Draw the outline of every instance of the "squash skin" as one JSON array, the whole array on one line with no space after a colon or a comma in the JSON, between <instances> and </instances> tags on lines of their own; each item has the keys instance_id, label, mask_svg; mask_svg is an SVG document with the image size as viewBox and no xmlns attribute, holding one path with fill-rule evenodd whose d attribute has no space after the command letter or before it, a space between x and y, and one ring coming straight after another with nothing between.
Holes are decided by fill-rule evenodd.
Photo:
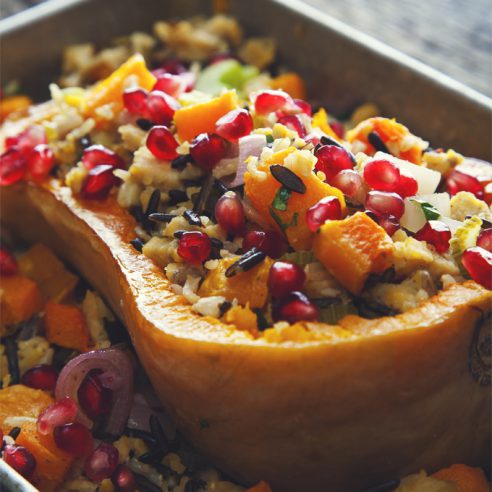
<instances>
[{"instance_id":1,"label":"squash skin","mask_svg":"<svg viewBox=\"0 0 492 492\"><path fill-rule=\"evenodd\" d=\"M128 327L135 346L160 398L187 437L218 466L248 484L267 479L274 491L356 491L425 468L431 472L455 462L487 467L490 462L490 386L476 381L470 373L470 347L482 312L490 311L492 294L473 282L454 286L417 309L396 317L368 321L352 315L343 319L341 325L361 335L361 339L277 345L251 339L216 320L198 317L184 300L170 291L168 281L158 267L127 244L134 236L134 219L111 199L100 203L78 201L67 188L59 188L54 181L49 188L25 183L1 190L1 220L16 234L28 240L42 241L79 270L98 290ZM482 323L482 333L490 325Z\"/></svg>"}]
</instances>

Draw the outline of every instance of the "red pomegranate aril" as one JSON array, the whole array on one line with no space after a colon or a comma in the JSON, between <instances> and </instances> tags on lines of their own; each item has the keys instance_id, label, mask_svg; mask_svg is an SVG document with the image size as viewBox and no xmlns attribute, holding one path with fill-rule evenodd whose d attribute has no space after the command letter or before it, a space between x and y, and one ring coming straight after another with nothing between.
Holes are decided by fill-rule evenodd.
<instances>
[{"instance_id":1,"label":"red pomegranate aril","mask_svg":"<svg viewBox=\"0 0 492 492\"><path fill-rule=\"evenodd\" d=\"M137 486L133 472L125 465L119 465L116 469L111 478L112 483L115 488L115 492L133 492L136 490Z\"/></svg>"},{"instance_id":2,"label":"red pomegranate aril","mask_svg":"<svg viewBox=\"0 0 492 492\"><path fill-rule=\"evenodd\" d=\"M286 252L288 247L285 239L283 235L276 231L263 231L253 230L246 233L243 243L243 251L246 252L255 247L273 259L278 259Z\"/></svg>"},{"instance_id":3,"label":"red pomegranate aril","mask_svg":"<svg viewBox=\"0 0 492 492\"><path fill-rule=\"evenodd\" d=\"M477 246L478 246L492 253L492 228L488 228L490 229L485 229L479 233L477 240Z\"/></svg>"},{"instance_id":4,"label":"red pomegranate aril","mask_svg":"<svg viewBox=\"0 0 492 492\"><path fill-rule=\"evenodd\" d=\"M166 73L159 76L152 90L155 91L161 91L175 98L181 94L185 90L186 84L184 80L181 76Z\"/></svg>"},{"instance_id":5,"label":"red pomegranate aril","mask_svg":"<svg viewBox=\"0 0 492 492\"><path fill-rule=\"evenodd\" d=\"M39 125L32 125L14 137L7 137L5 141L6 148L16 147L24 157L27 157L34 147L40 144L46 144L47 142L46 133L43 127Z\"/></svg>"},{"instance_id":6,"label":"red pomegranate aril","mask_svg":"<svg viewBox=\"0 0 492 492\"><path fill-rule=\"evenodd\" d=\"M208 235L199 231L192 231L186 232L179 239L177 251L180 257L183 258L186 262L197 265L200 264L209 258L211 251L211 242Z\"/></svg>"},{"instance_id":7,"label":"red pomegranate aril","mask_svg":"<svg viewBox=\"0 0 492 492\"><path fill-rule=\"evenodd\" d=\"M74 422L54 428L54 439L58 448L74 456L79 457L86 456L92 451L93 445L93 437L89 430L84 426L78 422Z\"/></svg>"},{"instance_id":8,"label":"red pomegranate aril","mask_svg":"<svg viewBox=\"0 0 492 492\"><path fill-rule=\"evenodd\" d=\"M18 269L17 263L15 258L6 247L0 246L0 276L11 276L16 274Z\"/></svg>"},{"instance_id":9,"label":"red pomegranate aril","mask_svg":"<svg viewBox=\"0 0 492 492\"><path fill-rule=\"evenodd\" d=\"M302 290L306 279L305 271L298 265L290 262L276 261L269 270L268 284L270 292L273 297L278 299L283 297L293 291L297 291Z\"/></svg>"},{"instance_id":10,"label":"red pomegranate aril","mask_svg":"<svg viewBox=\"0 0 492 492\"><path fill-rule=\"evenodd\" d=\"M461 191L467 191L472 193L479 198L483 198L484 193L484 189L483 185L476 177L466 174L454 169L447 175L446 182L447 188L450 194L454 195Z\"/></svg>"},{"instance_id":11,"label":"red pomegranate aril","mask_svg":"<svg viewBox=\"0 0 492 492\"><path fill-rule=\"evenodd\" d=\"M492 290L492 253L479 246L467 249L462 256L462 264L470 275L473 280L487 289Z\"/></svg>"},{"instance_id":12,"label":"red pomegranate aril","mask_svg":"<svg viewBox=\"0 0 492 492\"><path fill-rule=\"evenodd\" d=\"M294 103L291 97L286 93L282 91L276 90L267 90L258 94L254 102L254 105L256 113L262 115L284 109L286 106L293 105Z\"/></svg>"},{"instance_id":13,"label":"red pomegranate aril","mask_svg":"<svg viewBox=\"0 0 492 492\"><path fill-rule=\"evenodd\" d=\"M451 232L447 224L436 220L430 220L415 234L415 238L421 241L424 241L433 246L439 254L444 254L449 248L449 241L451 238Z\"/></svg>"},{"instance_id":14,"label":"red pomegranate aril","mask_svg":"<svg viewBox=\"0 0 492 492\"><path fill-rule=\"evenodd\" d=\"M55 402L40 413L37 420L37 429L40 434L46 435L51 433L55 427L56 427L71 423L75 421L78 411L78 407L74 400L67 396Z\"/></svg>"},{"instance_id":15,"label":"red pomegranate aril","mask_svg":"<svg viewBox=\"0 0 492 492\"><path fill-rule=\"evenodd\" d=\"M400 179L395 192L404 198L414 196L418 193L418 184L417 180L413 177L407 175L400 172Z\"/></svg>"},{"instance_id":16,"label":"red pomegranate aril","mask_svg":"<svg viewBox=\"0 0 492 492\"><path fill-rule=\"evenodd\" d=\"M324 173L326 177L326 180L329 184L339 172L346 169L353 169L354 165L352 157L348 151L343 148L333 145L323 145L318 148L315 154L317 158L317 162L315 167L316 171L320 171Z\"/></svg>"},{"instance_id":17,"label":"red pomegranate aril","mask_svg":"<svg viewBox=\"0 0 492 492\"><path fill-rule=\"evenodd\" d=\"M398 167L388 160L379 159L381 160L373 160L366 163L363 172L365 182L373 189L380 191L384 191L391 192L396 191L400 182L400 172Z\"/></svg>"},{"instance_id":18,"label":"red pomegranate aril","mask_svg":"<svg viewBox=\"0 0 492 492\"><path fill-rule=\"evenodd\" d=\"M48 391L54 391L58 376L58 372L53 366L42 364L33 367L24 373L21 379L21 383L32 388Z\"/></svg>"},{"instance_id":19,"label":"red pomegranate aril","mask_svg":"<svg viewBox=\"0 0 492 492\"><path fill-rule=\"evenodd\" d=\"M250 134L254 127L253 120L249 112L245 109L237 109L229 112L217 120L215 127L215 133L224 138L230 141L235 142L242 137Z\"/></svg>"},{"instance_id":20,"label":"red pomegranate aril","mask_svg":"<svg viewBox=\"0 0 492 492\"><path fill-rule=\"evenodd\" d=\"M282 124L291 130L296 132L302 139L306 134L305 128L301 120L298 115L286 115L279 118L278 123Z\"/></svg>"},{"instance_id":21,"label":"red pomegranate aril","mask_svg":"<svg viewBox=\"0 0 492 492\"><path fill-rule=\"evenodd\" d=\"M334 120L329 123L330 126L333 131L337 136L338 138L343 139L345 134L345 129L342 123L338 121Z\"/></svg>"},{"instance_id":22,"label":"red pomegranate aril","mask_svg":"<svg viewBox=\"0 0 492 492\"><path fill-rule=\"evenodd\" d=\"M109 165L115 168L123 168L123 162L121 158L113 151L107 148L102 145L92 145L84 150L82 157L82 161L85 167L90 170L100 165Z\"/></svg>"},{"instance_id":23,"label":"red pomegranate aril","mask_svg":"<svg viewBox=\"0 0 492 492\"><path fill-rule=\"evenodd\" d=\"M77 392L79 404L82 409L90 418L94 419L100 416L108 414L111 410L112 406L112 391L101 384L99 377L102 371L97 369L94 369L85 377Z\"/></svg>"},{"instance_id":24,"label":"red pomegranate aril","mask_svg":"<svg viewBox=\"0 0 492 492\"><path fill-rule=\"evenodd\" d=\"M332 180L330 184L339 189L354 203L364 203L367 194L367 190L362 176L356 171L352 169L341 170Z\"/></svg>"},{"instance_id":25,"label":"red pomegranate aril","mask_svg":"<svg viewBox=\"0 0 492 492\"><path fill-rule=\"evenodd\" d=\"M81 196L86 199L105 199L113 186L117 184L119 180L113 173L114 168L110 165L98 165L89 171L81 190Z\"/></svg>"},{"instance_id":26,"label":"red pomegranate aril","mask_svg":"<svg viewBox=\"0 0 492 492\"><path fill-rule=\"evenodd\" d=\"M202 133L193 140L190 147L190 153L195 163L206 170L212 170L220 160L224 158L227 152L227 141L218 135L205 133Z\"/></svg>"},{"instance_id":27,"label":"red pomegranate aril","mask_svg":"<svg viewBox=\"0 0 492 492\"><path fill-rule=\"evenodd\" d=\"M244 210L242 203L238 196L233 192L228 192L221 196L215 205L215 217L219 225L229 234L236 235L240 235L244 234L246 225Z\"/></svg>"},{"instance_id":28,"label":"red pomegranate aril","mask_svg":"<svg viewBox=\"0 0 492 492\"><path fill-rule=\"evenodd\" d=\"M10 466L25 478L29 479L32 475L36 467L36 460L30 451L23 446L11 445L6 445L2 452L2 459Z\"/></svg>"},{"instance_id":29,"label":"red pomegranate aril","mask_svg":"<svg viewBox=\"0 0 492 492\"><path fill-rule=\"evenodd\" d=\"M307 102L301 99L294 99L294 102L296 106L300 109L302 113L306 114L307 116L311 116L312 114L312 109L311 105Z\"/></svg>"},{"instance_id":30,"label":"red pomegranate aril","mask_svg":"<svg viewBox=\"0 0 492 492\"><path fill-rule=\"evenodd\" d=\"M123 96L123 100L124 106L130 113L144 116L148 116L147 109L147 103L148 93L146 90L139 88L132 88L124 91Z\"/></svg>"},{"instance_id":31,"label":"red pomegranate aril","mask_svg":"<svg viewBox=\"0 0 492 492\"><path fill-rule=\"evenodd\" d=\"M306 223L308 227L312 232L316 232L327 220L340 220L342 217L342 211L340 202L337 197L331 196L326 196L306 211Z\"/></svg>"},{"instance_id":32,"label":"red pomegranate aril","mask_svg":"<svg viewBox=\"0 0 492 492\"><path fill-rule=\"evenodd\" d=\"M396 217L392 216L381 216L383 217L378 217L377 222L386 232L389 236L391 236L400 228L400 224L398 219Z\"/></svg>"},{"instance_id":33,"label":"red pomegranate aril","mask_svg":"<svg viewBox=\"0 0 492 492\"><path fill-rule=\"evenodd\" d=\"M274 303L272 310L272 314L274 321L286 321L292 324L301 321L315 321L319 319L319 310L304 294L298 291L291 292L281 299Z\"/></svg>"},{"instance_id":34,"label":"red pomegranate aril","mask_svg":"<svg viewBox=\"0 0 492 492\"><path fill-rule=\"evenodd\" d=\"M0 157L0 186L9 186L23 179L27 171L27 163L25 158L17 147L11 147L4 152Z\"/></svg>"},{"instance_id":35,"label":"red pomegranate aril","mask_svg":"<svg viewBox=\"0 0 492 492\"><path fill-rule=\"evenodd\" d=\"M164 125L169 126L174 116L175 111L179 109L180 105L176 99L162 91L154 90L148 95L146 104L147 108L147 112L149 119L158 125Z\"/></svg>"},{"instance_id":36,"label":"red pomegranate aril","mask_svg":"<svg viewBox=\"0 0 492 492\"><path fill-rule=\"evenodd\" d=\"M84 470L85 475L91 480L98 483L107 478L110 478L115 470L118 464L119 453L117 448L111 444L104 442L102 442L91 454L87 459L85 463Z\"/></svg>"},{"instance_id":37,"label":"red pomegranate aril","mask_svg":"<svg viewBox=\"0 0 492 492\"><path fill-rule=\"evenodd\" d=\"M367 195L365 202L365 207L378 215L385 216L390 215L400 219L404 212L404 200L397 194L392 192L374 191L370 191Z\"/></svg>"},{"instance_id":38,"label":"red pomegranate aril","mask_svg":"<svg viewBox=\"0 0 492 492\"><path fill-rule=\"evenodd\" d=\"M55 157L53 152L49 146L45 144L38 144L30 153L27 159L27 168L29 177L35 180L39 179L43 179L47 177L53 168L55 161Z\"/></svg>"},{"instance_id":39,"label":"red pomegranate aril","mask_svg":"<svg viewBox=\"0 0 492 492\"><path fill-rule=\"evenodd\" d=\"M156 157L163 160L174 160L178 155L177 151L178 143L169 129L165 126L154 126L149 132L146 142L146 145L149 151Z\"/></svg>"}]
</instances>

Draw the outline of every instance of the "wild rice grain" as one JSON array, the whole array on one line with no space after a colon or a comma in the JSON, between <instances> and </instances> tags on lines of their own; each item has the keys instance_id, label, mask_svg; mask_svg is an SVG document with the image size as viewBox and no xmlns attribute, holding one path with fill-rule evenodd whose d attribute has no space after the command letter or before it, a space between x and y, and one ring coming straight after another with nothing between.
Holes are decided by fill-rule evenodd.
<instances>
[{"instance_id":1,"label":"wild rice grain","mask_svg":"<svg viewBox=\"0 0 492 492\"><path fill-rule=\"evenodd\" d=\"M186 210L183 214L183 216L187 221L190 225L201 227L203 226L203 225L199 216L197 213L191 210Z\"/></svg>"},{"instance_id":2,"label":"wild rice grain","mask_svg":"<svg viewBox=\"0 0 492 492\"><path fill-rule=\"evenodd\" d=\"M11 378L10 385L20 384L20 376L18 354L18 349L17 342L13 335L5 338L6 355L7 355L8 368Z\"/></svg>"},{"instance_id":3,"label":"wild rice grain","mask_svg":"<svg viewBox=\"0 0 492 492\"><path fill-rule=\"evenodd\" d=\"M149 214L148 218L153 221L158 222L167 223L174 219L176 215L157 212Z\"/></svg>"},{"instance_id":4,"label":"wild rice grain","mask_svg":"<svg viewBox=\"0 0 492 492\"><path fill-rule=\"evenodd\" d=\"M16 426L11 429L8 435L15 441L19 435L21 431L21 428Z\"/></svg>"},{"instance_id":5,"label":"wild rice grain","mask_svg":"<svg viewBox=\"0 0 492 492\"><path fill-rule=\"evenodd\" d=\"M145 131L149 131L154 125L154 123L150 120L142 118L140 118L136 120L136 123L139 128Z\"/></svg>"},{"instance_id":6,"label":"wild rice grain","mask_svg":"<svg viewBox=\"0 0 492 492\"><path fill-rule=\"evenodd\" d=\"M147 217L151 214L156 213L159 206L161 195L161 193L159 189L154 189L149 199L145 213L145 217Z\"/></svg>"},{"instance_id":7,"label":"wild rice grain","mask_svg":"<svg viewBox=\"0 0 492 492\"><path fill-rule=\"evenodd\" d=\"M262 262L266 258L266 254L253 248L246 253L237 261L230 266L225 272L225 276L229 278L234 276L239 273L247 271L253 268Z\"/></svg>"},{"instance_id":8,"label":"wild rice grain","mask_svg":"<svg viewBox=\"0 0 492 492\"><path fill-rule=\"evenodd\" d=\"M136 250L141 253L144 245L143 241L139 238L136 238L132 240L131 239L130 243L135 249Z\"/></svg>"}]
</instances>

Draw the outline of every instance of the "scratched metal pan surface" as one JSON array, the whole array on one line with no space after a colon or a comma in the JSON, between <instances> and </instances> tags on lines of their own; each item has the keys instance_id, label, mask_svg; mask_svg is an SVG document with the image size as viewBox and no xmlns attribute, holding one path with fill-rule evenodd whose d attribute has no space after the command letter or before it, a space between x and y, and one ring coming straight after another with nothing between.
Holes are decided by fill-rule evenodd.
<instances>
[{"instance_id":1,"label":"scratched metal pan surface","mask_svg":"<svg viewBox=\"0 0 492 492\"><path fill-rule=\"evenodd\" d=\"M233 0L219 2L226 5L229 13L237 17L247 34L271 36L277 39L281 63L299 72L307 82L311 99L322 104L339 116L347 115L356 105L368 101L376 102L385 116L395 117L436 147L451 147L469 156L492 160L492 100L329 16L296 0ZM113 38L139 30L149 31L156 20L213 13L214 2L206 0L52 0L0 22L0 41L1 83L17 78L25 90L41 101L48 96L47 85L58 77L62 49L67 45L90 41L102 47ZM34 490L19 479L17 474L6 471L7 467L0 463L0 485L16 490Z\"/></svg>"}]
</instances>

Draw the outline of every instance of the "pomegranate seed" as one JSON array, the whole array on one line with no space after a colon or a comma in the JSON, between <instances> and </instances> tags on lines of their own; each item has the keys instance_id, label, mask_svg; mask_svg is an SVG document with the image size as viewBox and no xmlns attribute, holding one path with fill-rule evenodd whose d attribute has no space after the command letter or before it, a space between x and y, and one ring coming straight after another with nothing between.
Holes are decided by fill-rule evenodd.
<instances>
[{"instance_id":1,"label":"pomegranate seed","mask_svg":"<svg viewBox=\"0 0 492 492\"><path fill-rule=\"evenodd\" d=\"M7 148L10 148L14 146L19 150L24 157L27 157L32 150L38 145L47 143L46 133L43 127L38 125L32 125L16 136L6 138L5 143Z\"/></svg>"},{"instance_id":2,"label":"pomegranate seed","mask_svg":"<svg viewBox=\"0 0 492 492\"><path fill-rule=\"evenodd\" d=\"M25 157L22 154L17 147L11 147L4 152L0 157L0 186L9 186L23 179L27 171L27 165Z\"/></svg>"},{"instance_id":3,"label":"pomegranate seed","mask_svg":"<svg viewBox=\"0 0 492 492\"><path fill-rule=\"evenodd\" d=\"M124 166L123 160L113 151L101 145L92 145L84 150L82 157L82 161L85 167L90 170L100 165L109 165L115 168L123 168Z\"/></svg>"},{"instance_id":4,"label":"pomegranate seed","mask_svg":"<svg viewBox=\"0 0 492 492\"><path fill-rule=\"evenodd\" d=\"M466 174L454 169L447 175L446 182L447 188L450 194L454 195L461 191L467 191L472 193L478 198L482 198L484 193L483 185L479 181L478 179L470 175Z\"/></svg>"},{"instance_id":5,"label":"pomegranate seed","mask_svg":"<svg viewBox=\"0 0 492 492\"><path fill-rule=\"evenodd\" d=\"M162 64L160 68L166 73L169 73L174 75L178 75L185 72L187 70L185 66L180 60L172 58L167 60Z\"/></svg>"},{"instance_id":6,"label":"pomegranate seed","mask_svg":"<svg viewBox=\"0 0 492 492\"><path fill-rule=\"evenodd\" d=\"M118 178L113 173L114 168L110 165L98 165L89 171L81 190L81 196L86 199L103 199L107 197L112 187L119 182Z\"/></svg>"},{"instance_id":7,"label":"pomegranate seed","mask_svg":"<svg viewBox=\"0 0 492 492\"><path fill-rule=\"evenodd\" d=\"M279 321L283 320L292 324L301 321L316 321L319 317L319 312L317 307L302 293L297 291L293 291L274 304L272 310L272 314L274 321Z\"/></svg>"},{"instance_id":8,"label":"pomegranate seed","mask_svg":"<svg viewBox=\"0 0 492 492\"><path fill-rule=\"evenodd\" d=\"M254 247L263 252L273 259L279 259L287 250L287 244L283 235L276 231L266 231L268 232L254 230L248 232L245 236L243 243L243 251L246 252L250 250Z\"/></svg>"},{"instance_id":9,"label":"pomegranate seed","mask_svg":"<svg viewBox=\"0 0 492 492\"><path fill-rule=\"evenodd\" d=\"M190 147L190 154L197 165L207 170L212 170L219 161L225 157L227 150L227 143L223 138L218 135L205 133L202 133L193 140Z\"/></svg>"},{"instance_id":10,"label":"pomegranate seed","mask_svg":"<svg viewBox=\"0 0 492 492\"><path fill-rule=\"evenodd\" d=\"M363 175L366 182L372 189L390 192L396 191L400 181L400 173L399 168L394 165L393 163L387 160L374 160L367 163L364 168Z\"/></svg>"},{"instance_id":11,"label":"pomegranate seed","mask_svg":"<svg viewBox=\"0 0 492 492\"><path fill-rule=\"evenodd\" d=\"M240 235L244 234L246 224L243 205L238 196L233 192L228 192L221 196L215 205L215 217L219 225L229 234L236 235Z\"/></svg>"},{"instance_id":12,"label":"pomegranate seed","mask_svg":"<svg viewBox=\"0 0 492 492\"><path fill-rule=\"evenodd\" d=\"M414 196L418 193L418 183L416 179L411 176L400 173L400 179L395 192L404 198Z\"/></svg>"},{"instance_id":13,"label":"pomegranate seed","mask_svg":"<svg viewBox=\"0 0 492 492\"><path fill-rule=\"evenodd\" d=\"M229 112L217 120L215 127L215 132L220 136L230 141L235 142L242 137L250 134L254 127L253 120L249 112L245 109L237 109Z\"/></svg>"},{"instance_id":14,"label":"pomegranate seed","mask_svg":"<svg viewBox=\"0 0 492 492\"><path fill-rule=\"evenodd\" d=\"M184 259L186 262L194 264L200 264L209 258L211 251L211 242L208 235L199 231L191 231L183 234L179 240L177 251L180 257Z\"/></svg>"},{"instance_id":15,"label":"pomegranate seed","mask_svg":"<svg viewBox=\"0 0 492 492\"><path fill-rule=\"evenodd\" d=\"M89 454L93 447L93 438L89 430L81 424L77 422L67 424L54 428L54 439L58 448L76 457L81 457Z\"/></svg>"},{"instance_id":16,"label":"pomegranate seed","mask_svg":"<svg viewBox=\"0 0 492 492\"><path fill-rule=\"evenodd\" d=\"M181 94L186 88L186 82L184 78L180 76L166 73L159 76L152 90L155 91L161 91L175 98Z\"/></svg>"},{"instance_id":17,"label":"pomegranate seed","mask_svg":"<svg viewBox=\"0 0 492 492\"><path fill-rule=\"evenodd\" d=\"M95 369L90 371L83 381L78 390L77 395L80 407L90 418L94 419L100 416L108 414L111 410L112 406L112 391L101 384L100 378L101 370Z\"/></svg>"},{"instance_id":18,"label":"pomegranate seed","mask_svg":"<svg viewBox=\"0 0 492 492\"><path fill-rule=\"evenodd\" d=\"M312 108L310 104L305 101L301 99L294 99L294 102L296 106L300 109L302 113L306 114L307 116L311 116L312 114Z\"/></svg>"},{"instance_id":19,"label":"pomegranate seed","mask_svg":"<svg viewBox=\"0 0 492 492\"><path fill-rule=\"evenodd\" d=\"M334 133L336 134L338 138L343 139L345 134L345 129L342 123L338 121L331 121L329 124Z\"/></svg>"},{"instance_id":20,"label":"pomegranate seed","mask_svg":"<svg viewBox=\"0 0 492 492\"><path fill-rule=\"evenodd\" d=\"M404 214L404 201L397 193L377 191L370 191L367 195L365 202L365 207L378 215L387 216L391 215L399 219Z\"/></svg>"},{"instance_id":21,"label":"pomegranate seed","mask_svg":"<svg viewBox=\"0 0 492 492\"><path fill-rule=\"evenodd\" d=\"M50 173L55 161L54 153L48 145L44 144L38 144L31 152L27 158L27 169L30 177L35 180L46 178Z\"/></svg>"},{"instance_id":22,"label":"pomegranate seed","mask_svg":"<svg viewBox=\"0 0 492 492\"><path fill-rule=\"evenodd\" d=\"M306 134L305 128L298 115L286 115L279 118L278 123L282 124L291 130L296 132L302 139Z\"/></svg>"},{"instance_id":23,"label":"pomegranate seed","mask_svg":"<svg viewBox=\"0 0 492 492\"><path fill-rule=\"evenodd\" d=\"M124 106L130 113L144 116L148 116L147 109L147 104L148 92L143 89L137 88L132 88L124 91L123 96L123 100Z\"/></svg>"},{"instance_id":24,"label":"pomegranate seed","mask_svg":"<svg viewBox=\"0 0 492 492\"><path fill-rule=\"evenodd\" d=\"M4 435L1 429L0 430L0 453L3 447L3 439Z\"/></svg>"},{"instance_id":25,"label":"pomegranate seed","mask_svg":"<svg viewBox=\"0 0 492 492\"><path fill-rule=\"evenodd\" d=\"M302 289L306 279L306 275L303 269L298 265L290 262L276 261L269 270L268 284L271 294L275 298L281 298L293 291L297 291Z\"/></svg>"},{"instance_id":26,"label":"pomegranate seed","mask_svg":"<svg viewBox=\"0 0 492 492\"><path fill-rule=\"evenodd\" d=\"M115 488L115 492L133 492L136 490L137 486L133 472L125 465L118 465L118 466L112 476L111 480Z\"/></svg>"},{"instance_id":27,"label":"pomegranate seed","mask_svg":"<svg viewBox=\"0 0 492 492\"><path fill-rule=\"evenodd\" d=\"M436 220L430 220L415 234L415 238L421 241L424 241L433 246L438 253L442 254L449 249L449 241L451 238L451 232L447 224Z\"/></svg>"},{"instance_id":28,"label":"pomegranate seed","mask_svg":"<svg viewBox=\"0 0 492 492\"><path fill-rule=\"evenodd\" d=\"M362 176L356 171L352 169L341 170L332 180L331 184L342 191L352 202L359 203L364 203L367 193L367 191Z\"/></svg>"},{"instance_id":29,"label":"pomegranate seed","mask_svg":"<svg viewBox=\"0 0 492 492\"><path fill-rule=\"evenodd\" d=\"M74 422L76 418L78 410L78 406L70 397L66 396L60 400L55 402L40 413L37 420L37 429L40 434L46 435L52 432L53 428Z\"/></svg>"},{"instance_id":30,"label":"pomegranate seed","mask_svg":"<svg viewBox=\"0 0 492 492\"><path fill-rule=\"evenodd\" d=\"M276 90L266 90L257 95L254 103L256 114L266 114L280 110L284 109L286 106L293 105L294 103L291 97L286 93L282 91Z\"/></svg>"},{"instance_id":31,"label":"pomegranate seed","mask_svg":"<svg viewBox=\"0 0 492 492\"><path fill-rule=\"evenodd\" d=\"M176 150L178 146L178 143L169 129L165 126L154 126L149 132L146 142L146 146L153 155L159 159L166 160L172 160L179 156Z\"/></svg>"},{"instance_id":32,"label":"pomegranate seed","mask_svg":"<svg viewBox=\"0 0 492 492\"><path fill-rule=\"evenodd\" d=\"M490 229L485 229L481 231L477 239L477 246L478 246L492 253L492 228L488 228Z\"/></svg>"},{"instance_id":33,"label":"pomegranate seed","mask_svg":"<svg viewBox=\"0 0 492 492\"><path fill-rule=\"evenodd\" d=\"M4 247L0 245L0 276L9 276L13 275L17 273L17 263L15 257Z\"/></svg>"},{"instance_id":34,"label":"pomegranate seed","mask_svg":"<svg viewBox=\"0 0 492 492\"><path fill-rule=\"evenodd\" d=\"M400 224L398 219L396 217L389 215L391 216L385 216L379 217L377 218L377 222L386 232L389 236L391 236L400 228Z\"/></svg>"},{"instance_id":35,"label":"pomegranate seed","mask_svg":"<svg viewBox=\"0 0 492 492\"><path fill-rule=\"evenodd\" d=\"M48 391L54 391L58 377L58 373L54 367L45 364L41 364L31 368L23 374L21 381L23 385L33 388Z\"/></svg>"},{"instance_id":36,"label":"pomegranate seed","mask_svg":"<svg viewBox=\"0 0 492 492\"><path fill-rule=\"evenodd\" d=\"M342 211L340 202L337 197L331 196L326 196L306 211L306 223L308 227L312 232L316 232L327 220L340 220L342 217Z\"/></svg>"},{"instance_id":37,"label":"pomegranate seed","mask_svg":"<svg viewBox=\"0 0 492 492\"><path fill-rule=\"evenodd\" d=\"M332 145L323 145L318 148L315 154L318 160L315 167L316 171L322 171L326 177L326 181L330 183L339 172L346 169L353 169L354 165L353 159L350 153L343 148Z\"/></svg>"},{"instance_id":38,"label":"pomegranate seed","mask_svg":"<svg viewBox=\"0 0 492 492\"><path fill-rule=\"evenodd\" d=\"M147 96L147 113L150 120L159 125L164 125L169 126L174 116L175 111L180 108L180 104L171 96L162 91L154 90Z\"/></svg>"},{"instance_id":39,"label":"pomegranate seed","mask_svg":"<svg viewBox=\"0 0 492 492\"><path fill-rule=\"evenodd\" d=\"M462 261L463 265L473 280L488 289L492 291L492 253L481 247L474 247L466 250L462 256Z\"/></svg>"},{"instance_id":40,"label":"pomegranate seed","mask_svg":"<svg viewBox=\"0 0 492 492\"><path fill-rule=\"evenodd\" d=\"M118 464L119 453L117 448L111 444L104 442L102 442L91 454L87 459L85 463L84 470L85 475L91 480L98 483L107 478L111 477Z\"/></svg>"},{"instance_id":41,"label":"pomegranate seed","mask_svg":"<svg viewBox=\"0 0 492 492\"><path fill-rule=\"evenodd\" d=\"M2 457L5 462L20 474L27 479L31 477L36 467L36 460L29 450L22 446L10 445L6 445L2 452Z\"/></svg>"}]
</instances>

